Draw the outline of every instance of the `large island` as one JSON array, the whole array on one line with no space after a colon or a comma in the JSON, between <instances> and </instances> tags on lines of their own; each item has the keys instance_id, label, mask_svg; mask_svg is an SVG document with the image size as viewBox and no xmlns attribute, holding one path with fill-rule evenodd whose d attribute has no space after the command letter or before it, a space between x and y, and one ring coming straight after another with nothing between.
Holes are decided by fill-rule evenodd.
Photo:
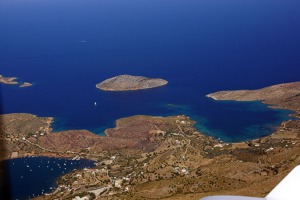
<instances>
[{"instance_id":1,"label":"large island","mask_svg":"<svg viewBox=\"0 0 300 200\"><path fill-rule=\"evenodd\" d=\"M158 78L151 78L140 76L123 75L119 75L105 80L97 84L96 87L102 90L113 91L120 91L135 90L148 89L157 87L165 85L169 82L165 80Z\"/></svg>"},{"instance_id":2,"label":"large island","mask_svg":"<svg viewBox=\"0 0 300 200\"><path fill-rule=\"evenodd\" d=\"M279 107L294 111L294 119L284 122L269 136L249 141L237 143L225 143L214 138L206 136L197 131L194 126L195 122L188 117L183 115L166 117L144 116L134 116L120 119L116 121L116 127L105 130L106 136L98 136L86 130L72 130L53 133L50 126L53 118L38 117L30 114L12 114L2 115L1 141L7 146L0 146L1 159L5 159L32 155L73 158L87 158L95 161L97 166L91 169L76 170L59 178L58 183L59 187L47 195L38 197L36 199L123 199L133 200L142 199L175 199L179 200L192 199L198 199L204 196L218 194L245 195L263 197L276 185L296 166L300 164L300 132L299 83L290 83L270 87L266 89L255 91L247 91L247 100L265 100ZM216 99L222 99L216 94L224 94L231 95L229 91L208 95ZM238 100L238 93L233 92ZM275 93L270 93L263 95L267 91Z\"/></svg>"}]
</instances>

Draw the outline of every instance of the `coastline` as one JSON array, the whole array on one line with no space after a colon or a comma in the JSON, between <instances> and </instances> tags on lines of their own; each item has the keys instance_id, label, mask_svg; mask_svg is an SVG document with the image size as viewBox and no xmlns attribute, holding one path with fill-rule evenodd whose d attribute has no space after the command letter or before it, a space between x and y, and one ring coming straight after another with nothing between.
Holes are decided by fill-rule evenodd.
<instances>
[{"instance_id":1,"label":"coastline","mask_svg":"<svg viewBox=\"0 0 300 200\"><path fill-rule=\"evenodd\" d=\"M205 141L209 141L213 142L213 143L210 148L206 149L205 153L206 152L208 153L207 158L215 160L215 162L219 163L219 162L223 163L222 158L218 158L218 155L225 155L228 153L222 154L225 152L219 151L223 148L236 149L247 149L251 147L259 148L258 144L262 146L264 144L264 140L267 141L271 139L272 140L275 138L281 141L284 137L285 139L283 140L287 140L287 136L285 132L283 136L281 130L289 127L288 123L291 123L291 121L286 121L288 122L283 122L280 128L276 132L271 135L266 137L267 138L258 139L244 143L246 142L234 143L223 143L212 138L209 139L208 137L202 135L198 132L196 133L197 137L203 138ZM274 144L275 143L269 143L268 148L265 145L266 150L265 151L269 154L275 153L276 154L283 150L281 150L273 148ZM118 130L124 121L126 125L128 119L124 118L123 120L121 119L116 122L116 127ZM71 159L74 155L70 154L71 156L62 157L62 155L56 156L52 154L50 157ZM39 197L36 199L45 199L52 198L51 192L49 196ZM108 161L104 161L104 162L109 163L111 163L108 158ZM169 135L172 137L179 137L175 135L172 135L174 136ZM199 197L199 195L197 196L196 194L195 199ZM291 135L292 139L294 137L292 133ZM71 176L75 176L77 174L70 173L74 175ZM245 193L241 193L237 192L237 194L243 194ZM178 122L182 125L185 123ZM62 190L58 190L56 193L61 191ZM129 124L131 122L130 118L129 120ZM269 188L267 187L262 187L266 190L265 188ZM178 198L179 200L180 198L180 193ZM243 155L246 152L242 152ZM45 156L50 156L46 154L45 154ZM204 193L205 195L209 193ZM137 116L140 117L144 117L142 116ZM215 193L210 193L213 194L217 194ZM110 136L106 136L104 137L108 137ZM248 158L244 158L242 159L246 159ZM233 169L237 170L236 168ZM145 116L148 117L150 116ZM177 138L178 139L181 137ZM289 147L292 148L294 147ZM246 161L242 162L243 163ZM56 189L54 192L55 193Z\"/></svg>"},{"instance_id":2,"label":"coastline","mask_svg":"<svg viewBox=\"0 0 300 200\"><path fill-rule=\"evenodd\" d=\"M97 194L99 198L106 198L113 197L125 199L156 198L164 198L171 197L178 200L183 198L182 194L188 193L192 199L198 199L209 194L217 194L221 191L230 191L230 194L263 196L291 169L300 163L300 113L298 109L298 96L288 94L281 98L271 99L263 102L272 102L279 108L288 108L294 111L295 119L282 122L280 126L269 136L243 142L233 143L223 142L217 139L203 135L193 126L196 122L183 115L167 117L147 116L139 115L123 118L116 121L116 126L105 130L106 136L98 136L86 130L72 130L35 136L31 134L24 140L15 140L11 137L6 141L23 143L23 150L36 155L65 156L70 158L79 157L96 161L96 167L89 170L79 170L82 178L78 178L78 171L60 177L59 183L69 184L77 196L84 193L87 197L96 190L95 184L105 188L103 193ZM19 119L21 124L27 120L28 127L34 131L49 130L52 120L26 114L16 115L14 119ZM66 189L62 188L54 192L36 199L66 198L75 195ZM174 190L174 182L181 183ZM156 184L163 184L163 188L157 188ZM202 183L201 187L193 187L198 183ZM288 98L290 104L285 104ZM11 153L17 150L12 148ZM28 129L23 132L28 134ZM78 181L75 185L74 178ZM123 185L117 185L120 181ZM215 185L209 185L212 181Z\"/></svg>"}]
</instances>

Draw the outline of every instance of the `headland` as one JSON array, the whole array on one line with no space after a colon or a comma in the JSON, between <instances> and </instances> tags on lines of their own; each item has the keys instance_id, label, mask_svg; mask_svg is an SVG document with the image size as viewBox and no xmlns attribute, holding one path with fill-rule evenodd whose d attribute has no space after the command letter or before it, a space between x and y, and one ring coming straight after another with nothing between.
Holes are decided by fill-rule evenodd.
<instances>
[{"instance_id":1,"label":"headland","mask_svg":"<svg viewBox=\"0 0 300 200\"><path fill-rule=\"evenodd\" d=\"M151 78L140 76L124 75L120 75L105 80L97 84L96 87L102 90L111 91L120 91L135 90L148 89L162 86L167 84L168 83L166 80L158 78Z\"/></svg>"},{"instance_id":2,"label":"headland","mask_svg":"<svg viewBox=\"0 0 300 200\"><path fill-rule=\"evenodd\" d=\"M221 91L209 94L206 96L213 99L218 100L223 100L246 101L262 101L263 103L273 105L270 107L275 107L294 111L300 108L300 82L293 82L291 83L285 83L271 86L260 89L254 90L235 90Z\"/></svg>"}]
</instances>

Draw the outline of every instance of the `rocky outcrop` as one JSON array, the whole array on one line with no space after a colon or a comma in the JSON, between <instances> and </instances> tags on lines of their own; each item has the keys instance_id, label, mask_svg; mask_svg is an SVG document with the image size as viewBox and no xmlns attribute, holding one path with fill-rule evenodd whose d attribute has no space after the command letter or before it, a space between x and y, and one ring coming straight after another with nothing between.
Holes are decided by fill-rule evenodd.
<instances>
[{"instance_id":1,"label":"rocky outcrop","mask_svg":"<svg viewBox=\"0 0 300 200\"><path fill-rule=\"evenodd\" d=\"M19 83L15 81L17 78L18 77L5 77L1 75L0 76L0 83L14 85Z\"/></svg>"},{"instance_id":2,"label":"rocky outcrop","mask_svg":"<svg viewBox=\"0 0 300 200\"><path fill-rule=\"evenodd\" d=\"M29 82L25 82L21 83L15 80L19 78L15 77L5 77L1 75L0 76L0 83L11 85L19 85L19 87L29 87L33 85L33 84Z\"/></svg>"},{"instance_id":3,"label":"rocky outcrop","mask_svg":"<svg viewBox=\"0 0 300 200\"><path fill-rule=\"evenodd\" d=\"M103 82L97 84L96 87L102 90L113 91L120 91L135 90L148 89L157 87L165 85L169 82L165 80L158 78L149 78L141 76L121 75L104 80Z\"/></svg>"}]
</instances>

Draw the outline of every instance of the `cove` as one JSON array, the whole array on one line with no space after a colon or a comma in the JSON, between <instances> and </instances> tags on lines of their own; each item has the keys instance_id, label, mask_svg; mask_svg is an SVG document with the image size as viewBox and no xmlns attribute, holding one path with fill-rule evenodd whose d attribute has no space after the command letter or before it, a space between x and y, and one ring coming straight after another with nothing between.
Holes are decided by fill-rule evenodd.
<instances>
[{"instance_id":1,"label":"cove","mask_svg":"<svg viewBox=\"0 0 300 200\"><path fill-rule=\"evenodd\" d=\"M1 172L1 177L4 177L5 174L8 175L8 183L11 195L11 199L27 199L36 197L50 192L57 187L56 181L60 176L70 172L73 170L88 168L95 166L93 161L88 160L84 159L76 160L71 160L59 158L37 157L26 157L22 158L19 158L2 161L1 166L5 166Z\"/></svg>"}]
</instances>

